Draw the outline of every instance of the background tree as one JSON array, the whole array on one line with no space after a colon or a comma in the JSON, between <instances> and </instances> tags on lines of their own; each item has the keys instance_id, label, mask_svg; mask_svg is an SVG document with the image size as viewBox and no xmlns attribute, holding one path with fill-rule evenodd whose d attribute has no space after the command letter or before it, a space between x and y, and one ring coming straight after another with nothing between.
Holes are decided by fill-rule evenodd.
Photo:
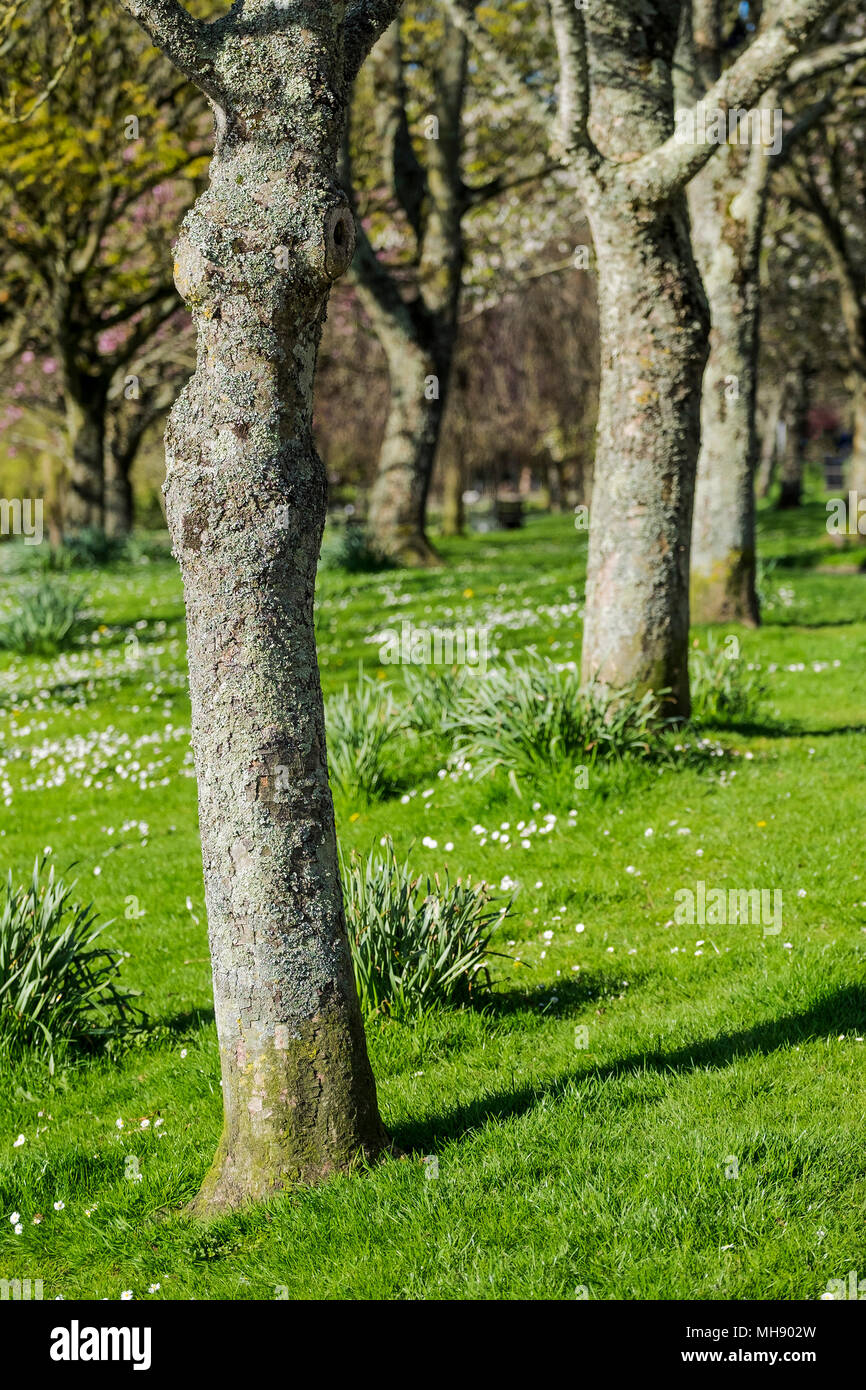
<instances>
[{"instance_id":1,"label":"background tree","mask_svg":"<svg viewBox=\"0 0 866 1390\"><path fill-rule=\"evenodd\" d=\"M426 504L446 410L458 332L458 315L467 257L465 223L469 214L491 199L501 200L511 189L535 182L550 166L531 154L531 141L522 150L492 149L489 81L470 58L466 36L444 16L415 10L392 26L375 49L354 103L356 128L374 134L381 161L375 168L355 169L356 196L361 217L353 276L362 303L386 356L390 388L389 408L377 471L369 496L367 526L378 549L409 564L428 564L436 558L426 535ZM353 175L347 152L343 179L347 186Z\"/></svg>"},{"instance_id":2,"label":"background tree","mask_svg":"<svg viewBox=\"0 0 866 1390\"><path fill-rule=\"evenodd\" d=\"M72 528L105 524L105 459L128 466L128 444L138 429L132 420L107 436L107 418L125 405L140 420L151 417L163 387L159 372L148 378L144 363L155 359L148 349L161 327L180 307L172 282L168 235L192 197L205 165L206 108L200 96L107 1L81 2L75 56L42 101L30 100L31 116L24 122L0 121L0 225L5 293L0 312L11 363L10 345L54 360L63 401L69 485L64 520ZM43 56L39 69L62 64L67 29L62 12L39 8L27 29ZM121 494L113 481L110 489L111 527L120 531L128 526L128 499L122 514L116 507ZM163 358L177 337L161 340ZM128 442L118 456L115 441L121 436Z\"/></svg>"},{"instance_id":3,"label":"background tree","mask_svg":"<svg viewBox=\"0 0 866 1390\"><path fill-rule=\"evenodd\" d=\"M710 352L703 379L700 452L698 461L691 561L691 615L697 621L757 623L760 619L756 587L755 478L759 449L756 421L761 249L771 182L807 132L831 119L853 64L866 50L866 40L843 29L843 17L838 15L814 51L795 60L777 84L762 95L751 129L726 142L688 186L693 241L711 312ZM772 21L772 5L726 4L719 0L693 0L690 25L684 26L678 71L691 77L683 86L683 99L691 101L720 76L745 39L745 15L753 26ZM815 90L815 78L821 74L821 92ZM781 113L787 117L783 141ZM857 18L847 28L856 32Z\"/></svg>"},{"instance_id":4,"label":"background tree","mask_svg":"<svg viewBox=\"0 0 866 1390\"><path fill-rule=\"evenodd\" d=\"M595 3L584 12L564 0L549 0L559 62L559 98L555 137L565 161L575 170L581 197L592 227L598 261L602 365L582 660L583 679L614 687L669 689L671 712L686 717L690 711L688 676L689 563L695 475L700 435L701 380L708 351L709 315L691 245L685 187L713 154L713 144L679 141L674 132L673 70L682 11L680 3ZM833 0L783 0L773 19L703 95L702 102L712 111L751 108L782 73L834 7ZM448 2L484 50L490 40L456 0Z\"/></svg>"}]
</instances>

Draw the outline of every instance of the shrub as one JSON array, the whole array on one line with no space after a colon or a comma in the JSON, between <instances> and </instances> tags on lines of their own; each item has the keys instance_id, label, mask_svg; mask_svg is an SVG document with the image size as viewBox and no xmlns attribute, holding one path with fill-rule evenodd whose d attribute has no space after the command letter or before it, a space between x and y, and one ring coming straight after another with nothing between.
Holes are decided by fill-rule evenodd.
<instances>
[{"instance_id":1,"label":"shrub","mask_svg":"<svg viewBox=\"0 0 866 1390\"><path fill-rule=\"evenodd\" d=\"M459 879L454 883L412 875L407 862L399 864L389 839L383 855L373 852L364 861L354 852L348 865L340 854L347 924L355 977L363 1014L368 1017L379 1012L402 1019L427 1012L440 1005L464 1005L481 997L491 984L487 962L496 953L490 950L491 937L509 912L510 903L495 908L487 885Z\"/></svg>"},{"instance_id":2,"label":"shrub","mask_svg":"<svg viewBox=\"0 0 866 1390\"><path fill-rule=\"evenodd\" d=\"M764 702L766 692L758 673L750 669L740 656L732 657L711 633L705 649L696 645L692 648L690 663L690 681L692 701L692 718L697 723L723 724L735 721L747 721L755 717Z\"/></svg>"},{"instance_id":3,"label":"shrub","mask_svg":"<svg viewBox=\"0 0 866 1390\"><path fill-rule=\"evenodd\" d=\"M97 927L93 904L83 906L72 898L73 885L67 885L50 870L46 881L39 883L45 861L35 864L29 886L14 888L10 871L0 901L0 1048L16 1056L26 1049L46 1058L53 1073L56 1059L69 1043L92 1044L110 1040L145 1016L131 1001L135 993L116 985L122 954L96 943L106 924Z\"/></svg>"},{"instance_id":4,"label":"shrub","mask_svg":"<svg viewBox=\"0 0 866 1390\"><path fill-rule=\"evenodd\" d=\"M123 557L126 551L127 542L124 536L111 536L100 527L86 527L65 537L62 549L63 560L72 567L93 568L109 564Z\"/></svg>"},{"instance_id":5,"label":"shrub","mask_svg":"<svg viewBox=\"0 0 866 1390\"><path fill-rule=\"evenodd\" d=\"M405 726L388 687L364 674L359 665L358 679L354 691L344 686L342 693L330 698L326 706L329 770L331 779L349 796L359 795L370 801L384 794L388 788L385 753L388 747Z\"/></svg>"},{"instance_id":6,"label":"shrub","mask_svg":"<svg viewBox=\"0 0 866 1390\"><path fill-rule=\"evenodd\" d=\"M453 714L459 696L464 691L470 671L466 666L458 668L407 668L405 672L405 683L410 702L406 715L406 726L421 734L441 734L446 731L448 721Z\"/></svg>"},{"instance_id":7,"label":"shrub","mask_svg":"<svg viewBox=\"0 0 866 1390\"><path fill-rule=\"evenodd\" d=\"M342 525L338 537L329 540L322 550L322 566L327 569L338 569L348 573L368 573L393 568L395 562L377 547L363 527L356 525Z\"/></svg>"},{"instance_id":8,"label":"shrub","mask_svg":"<svg viewBox=\"0 0 866 1390\"><path fill-rule=\"evenodd\" d=\"M17 597L17 609L0 626L0 648L22 654L52 655L70 644L81 617L81 607L84 597L80 591L56 581L44 580L38 584L22 589Z\"/></svg>"},{"instance_id":9,"label":"shrub","mask_svg":"<svg viewBox=\"0 0 866 1390\"><path fill-rule=\"evenodd\" d=\"M493 669L458 698L453 714L445 723L454 733L453 757L472 766L473 776L483 776L503 767L516 792L520 778L534 778L549 769L573 759L582 764L592 764L598 759L646 758L653 749L653 735L663 726L658 697L649 691L638 698L630 688L608 693L597 687L581 690L577 670L559 668L552 662L533 653L520 662L510 653L504 665Z\"/></svg>"}]
</instances>

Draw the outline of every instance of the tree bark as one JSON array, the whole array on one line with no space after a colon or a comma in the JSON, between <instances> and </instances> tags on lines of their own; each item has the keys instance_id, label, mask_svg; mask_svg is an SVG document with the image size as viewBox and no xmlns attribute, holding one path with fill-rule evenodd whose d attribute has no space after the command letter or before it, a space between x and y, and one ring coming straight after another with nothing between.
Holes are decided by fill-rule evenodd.
<instances>
[{"instance_id":1,"label":"tree bark","mask_svg":"<svg viewBox=\"0 0 866 1390\"><path fill-rule=\"evenodd\" d=\"M175 280L198 328L198 368L171 411L166 434L166 502L170 531L183 576L203 862L222 1075L224 1126L219 1149L194 1206L203 1215L268 1195L288 1184L320 1180L387 1149L354 983L343 908L313 620L313 591L326 506L326 476L312 438L312 391L317 351L330 286L347 268L354 246L354 220L335 177L348 93L341 8L300 0L289 18L264 1L248 0L208 29L174 7L163 27L161 3L142 6L182 67L197 74L215 104L217 135L209 187L184 220L176 247Z\"/></svg>"},{"instance_id":2,"label":"tree bark","mask_svg":"<svg viewBox=\"0 0 866 1390\"><path fill-rule=\"evenodd\" d=\"M427 142L426 168L422 169L413 155L406 117L399 25L393 24L374 54L381 122L389 155L388 179L415 232L418 244L419 293L408 301L401 292L397 280L377 256L362 232L354 269L358 290L388 360L390 390L389 411L375 479L368 500L368 528L376 547L401 563L412 566L438 564L438 557L426 534L426 507L444 417L457 334L457 317L464 259L462 219L467 206L460 168L462 112L467 70L467 39L457 28L447 24L433 75L439 136Z\"/></svg>"},{"instance_id":3,"label":"tree bark","mask_svg":"<svg viewBox=\"0 0 866 1390\"><path fill-rule=\"evenodd\" d=\"M745 159L741 147L728 145L694 178L688 189L695 250L709 302L711 318L710 350L702 386L701 445L697 469L690 586L692 620L710 623L738 622L753 627L761 621L756 586L755 478L758 450L756 407L759 295L759 260L770 172L770 156L761 144L755 144ZM775 92L768 93L761 105L771 112L776 105Z\"/></svg>"},{"instance_id":4,"label":"tree bark","mask_svg":"<svg viewBox=\"0 0 866 1390\"><path fill-rule=\"evenodd\" d=\"M368 497L367 529L377 549L407 567L437 565L438 557L426 534L427 501L441 427L443 399L446 378L431 349L423 344L421 333L412 325L410 315L402 322L385 322L367 296L363 294L388 363L389 381L389 401L388 414L374 482Z\"/></svg>"},{"instance_id":5,"label":"tree bark","mask_svg":"<svg viewBox=\"0 0 866 1390\"><path fill-rule=\"evenodd\" d=\"M102 528L104 521L104 453L106 392L102 384L80 383L76 391L67 387L65 395L69 469L69 483L64 510L65 524L69 530L76 531L86 528Z\"/></svg>"},{"instance_id":6,"label":"tree bark","mask_svg":"<svg viewBox=\"0 0 866 1390\"><path fill-rule=\"evenodd\" d=\"M134 501L130 473L133 460L109 440L106 445L105 454L104 498L104 525L107 536L119 538L129 535L133 526Z\"/></svg>"},{"instance_id":7,"label":"tree bark","mask_svg":"<svg viewBox=\"0 0 866 1390\"><path fill-rule=\"evenodd\" d=\"M861 370L852 370L852 401L853 429L852 450L848 465L848 487L866 500L866 374ZM862 356L866 359L866 348Z\"/></svg>"},{"instance_id":8,"label":"tree bark","mask_svg":"<svg viewBox=\"0 0 866 1390\"><path fill-rule=\"evenodd\" d=\"M763 424L756 491L758 496L763 499L768 497L772 486L778 461L778 430L783 414L788 381L787 377L783 377L773 390L767 405L766 413Z\"/></svg>"},{"instance_id":9,"label":"tree bark","mask_svg":"<svg viewBox=\"0 0 866 1390\"><path fill-rule=\"evenodd\" d=\"M677 194L659 211L636 207L623 197L592 199L589 209L599 268L601 375L596 458L592 496L581 679L611 688L668 689L671 713L688 718L689 557L695 472L700 434L700 384L707 353L708 311L700 278L691 252L685 195Z\"/></svg>"}]
</instances>

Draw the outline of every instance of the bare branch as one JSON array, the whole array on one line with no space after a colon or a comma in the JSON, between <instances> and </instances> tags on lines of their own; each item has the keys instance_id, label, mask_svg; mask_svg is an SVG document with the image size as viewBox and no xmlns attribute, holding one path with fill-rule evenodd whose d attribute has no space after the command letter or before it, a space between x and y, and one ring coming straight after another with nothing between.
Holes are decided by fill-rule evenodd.
<instances>
[{"instance_id":1,"label":"bare branch","mask_svg":"<svg viewBox=\"0 0 866 1390\"><path fill-rule=\"evenodd\" d=\"M817 26L827 18L836 7L838 0L782 0L767 26L709 89L691 111L697 123L700 106L711 111L753 108L767 89L784 76L787 68L802 49ZM708 161L716 148L714 144L685 141L673 135L662 144L628 166L624 176L634 195L651 202L658 202L686 184Z\"/></svg>"},{"instance_id":2,"label":"bare branch","mask_svg":"<svg viewBox=\"0 0 866 1390\"><path fill-rule=\"evenodd\" d=\"M852 61L866 56L866 37L855 41L843 42L822 47L792 63L787 74L786 87L790 87L847 64Z\"/></svg>"},{"instance_id":3,"label":"bare branch","mask_svg":"<svg viewBox=\"0 0 866 1390\"><path fill-rule=\"evenodd\" d=\"M535 119L539 121L550 137L554 137L556 133L555 121L548 106L539 93L531 89L517 67L505 56L487 31L460 0L443 0L443 6L454 25L466 35L478 54L514 96L532 108Z\"/></svg>"},{"instance_id":4,"label":"bare branch","mask_svg":"<svg viewBox=\"0 0 866 1390\"><path fill-rule=\"evenodd\" d=\"M195 18L176 0L116 0L120 5L135 19L148 35L155 47L159 49L183 72L201 87L205 87L212 70L211 53L207 38L210 26Z\"/></svg>"},{"instance_id":5,"label":"bare branch","mask_svg":"<svg viewBox=\"0 0 866 1390\"><path fill-rule=\"evenodd\" d=\"M559 61L559 101L558 116L559 138L565 151L572 152L588 143L587 126L589 111L589 81L583 12L574 6L573 0L549 0L550 17Z\"/></svg>"},{"instance_id":6,"label":"bare branch","mask_svg":"<svg viewBox=\"0 0 866 1390\"><path fill-rule=\"evenodd\" d=\"M402 0L354 0L347 8L344 30L345 77L349 83L353 82L370 51L376 42L396 17L400 9Z\"/></svg>"}]
</instances>

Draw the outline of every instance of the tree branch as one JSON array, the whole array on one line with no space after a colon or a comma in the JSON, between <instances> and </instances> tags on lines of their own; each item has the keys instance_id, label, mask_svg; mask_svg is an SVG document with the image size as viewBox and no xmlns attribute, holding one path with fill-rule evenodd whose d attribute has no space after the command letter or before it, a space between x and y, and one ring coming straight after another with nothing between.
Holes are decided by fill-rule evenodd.
<instances>
[{"instance_id":1,"label":"tree branch","mask_svg":"<svg viewBox=\"0 0 866 1390\"><path fill-rule=\"evenodd\" d=\"M117 0L121 7L127 11L145 31L155 47L162 51L176 66L205 90L212 71L211 51L207 40L209 25L196 19L176 0Z\"/></svg>"},{"instance_id":2,"label":"tree branch","mask_svg":"<svg viewBox=\"0 0 866 1390\"><path fill-rule=\"evenodd\" d=\"M349 84L353 82L373 46L396 17L400 9L402 0L352 0L347 9L344 27L344 69L346 80Z\"/></svg>"},{"instance_id":3,"label":"tree branch","mask_svg":"<svg viewBox=\"0 0 866 1390\"><path fill-rule=\"evenodd\" d=\"M582 11L576 8L572 0L549 0L550 17L559 61L559 98L558 115L559 137L565 151L572 152L588 143L587 127L589 112L589 81L584 21Z\"/></svg>"},{"instance_id":4,"label":"tree branch","mask_svg":"<svg viewBox=\"0 0 866 1390\"><path fill-rule=\"evenodd\" d=\"M709 89L691 111L697 122L700 106L713 112L753 108L765 90L779 80L819 24L827 18L839 0L783 0L768 25ZM708 143L686 142L674 135L662 144L626 167L624 177L633 194L642 200L657 203L687 183L708 161L717 147Z\"/></svg>"},{"instance_id":5,"label":"tree branch","mask_svg":"<svg viewBox=\"0 0 866 1390\"><path fill-rule=\"evenodd\" d=\"M550 136L556 135L555 122L550 110L540 94L530 88L519 70L502 52L487 31L459 0L442 0L443 6L454 25L464 33L482 59L496 74L511 93L533 109L533 114Z\"/></svg>"},{"instance_id":6,"label":"tree branch","mask_svg":"<svg viewBox=\"0 0 866 1390\"><path fill-rule=\"evenodd\" d=\"M793 62L788 70L786 87L790 88L797 84L838 68L857 58L866 57L866 38L855 40L825 46Z\"/></svg>"}]
</instances>

